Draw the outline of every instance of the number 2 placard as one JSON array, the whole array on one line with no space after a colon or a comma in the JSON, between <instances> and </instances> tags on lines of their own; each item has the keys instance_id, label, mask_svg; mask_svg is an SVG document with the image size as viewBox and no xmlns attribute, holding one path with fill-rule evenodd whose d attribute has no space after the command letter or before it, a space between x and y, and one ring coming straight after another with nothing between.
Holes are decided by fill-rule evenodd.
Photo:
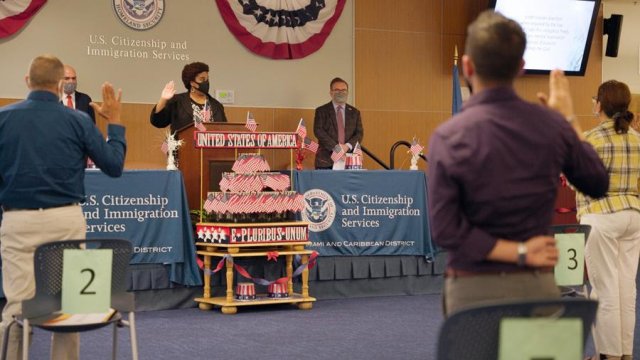
<instances>
[{"instance_id":1,"label":"number 2 placard","mask_svg":"<svg viewBox=\"0 0 640 360\"><path fill-rule=\"evenodd\" d=\"M63 255L62 303L62 312L70 314L95 313L108 311L111 304L111 276L113 251L109 249L91 249L87 250L75 249L65 249Z\"/></svg>"}]
</instances>

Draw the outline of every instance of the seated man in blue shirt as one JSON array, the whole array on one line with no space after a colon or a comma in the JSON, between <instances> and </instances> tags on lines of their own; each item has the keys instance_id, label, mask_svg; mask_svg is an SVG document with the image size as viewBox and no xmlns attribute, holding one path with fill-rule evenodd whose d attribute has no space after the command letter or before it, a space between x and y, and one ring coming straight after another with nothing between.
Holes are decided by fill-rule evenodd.
<instances>
[{"instance_id":1,"label":"seated man in blue shirt","mask_svg":"<svg viewBox=\"0 0 640 360\"><path fill-rule=\"evenodd\" d=\"M62 89L63 65L55 56L41 55L32 60L26 80L30 92L26 100L0 108L0 201L3 211L3 217L0 229L3 288L7 301L3 310L0 328L0 340L14 316L21 313L21 302L34 296L35 291L33 250L42 244L50 241L86 238L86 224L80 203L85 200L84 185L85 164L89 155L102 171L112 177L120 176L123 170L126 150L125 131L120 119L121 107L120 103L121 91L116 95L112 86L106 82L102 87L103 101L102 106L92 103L94 111L108 121L108 142L85 113L73 110L60 103L58 95ZM51 355L51 359L77 359L79 355L79 337L77 333L54 334ZM13 359L21 358L22 340L21 329L14 325L10 330L8 345L8 358Z\"/></svg>"},{"instance_id":2,"label":"seated man in blue shirt","mask_svg":"<svg viewBox=\"0 0 640 360\"><path fill-rule=\"evenodd\" d=\"M498 300L555 297L561 296L551 271L559 257L554 238L548 235L552 219L560 174L564 174L578 190L593 197L601 197L607 193L608 179L605 168L592 147L586 143L574 114L567 81L561 71L551 73L549 108L525 101L516 94L513 84L524 64L523 56L527 39L519 24L497 13L486 11L468 27L465 54L462 59L463 73L475 91L459 113L436 129L430 141L428 175L428 196L433 240L448 252L444 297L446 314L465 307Z\"/></svg>"}]
</instances>

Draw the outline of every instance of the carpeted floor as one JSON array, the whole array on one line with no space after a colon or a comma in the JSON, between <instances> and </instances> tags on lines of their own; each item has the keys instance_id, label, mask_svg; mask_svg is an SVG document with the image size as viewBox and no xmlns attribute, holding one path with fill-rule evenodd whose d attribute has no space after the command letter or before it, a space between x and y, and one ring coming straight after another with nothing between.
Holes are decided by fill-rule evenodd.
<instances>
[{"instance_id":1,"label":"carpeted floor","mask_svg":"<svg viewBox=\"0 0 640 360\"><path fill-rule=\"evenodd\" d=\"M222 315L219 310L203 311L196 308L186 309L142 312L136 313L140 359L354 359L435 359L438 331L443 321L440 295L423 295L327 300L316 302L312 311L303 311L288 305L240 308L236 315ZM81 359L109 359L111 354L111 328L81 334ZM50 339L47 333L36 329L32 350L32 359L48 359ZM118 359L131 358L129 335L126 329L120 329ZM593 345L590 339L586 347L586 354L593 354ZM640 349L640 337L636 335L635 348Z\"/></svg>"},{"instance_id":2,"label":"carpeted floor","mask_svg":"<svg viewBox=\"0 0 640 360\"><path fill-rule=\"evenodd\" d=\"M289 305L253 307L241 307L236 315L224 315L218 310L202 311L197 308L140 312L136 314L140 359L351 359L435 359L438 332L443 320L440 295L420 295L339 299L317 301L311 311L303 311ZM111 359L111 328L81 334L81 359ZM36 329L31 350L31 359L48 359L50 338L46 332ZM119 346L118 359L126 359L131 357L128 329L119 329ZM636 321L635 344L636 354L635 359L640 360L640 321ZM594 353L593 344L590 338L586 345L586 356Z\"/></svg>"}]
</instances>

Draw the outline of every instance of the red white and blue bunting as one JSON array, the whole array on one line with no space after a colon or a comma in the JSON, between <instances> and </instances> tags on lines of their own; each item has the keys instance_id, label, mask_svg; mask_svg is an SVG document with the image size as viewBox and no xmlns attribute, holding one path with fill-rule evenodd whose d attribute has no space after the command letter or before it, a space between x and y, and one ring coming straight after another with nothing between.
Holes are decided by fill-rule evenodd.
<instances>
[{"instance_id":1,"label":"red white and blue bunting","mask_svg":"<svg viewBox=\"0 0 640 360\"><path fill-rule=\"evenodd\" d=\"M21 29L38 11L46 2L46 0L2 0L0 3L0 38L4 38L12 35Z\"/></svg>"},{"instance_id":2,"label":"red white and blue bunting","mask_svg":"<svg viewBox=\"0 0 640 360\"><path fill-rule=\"evenodd\" d=\"M201 259L197 258L195 259L200 269L202 269L205 275L212 275L222 270L226 262L231 263L238 274L245 278L250 280L255 284L267 286L274 283L286 284L290 278L284 277L274 280L268 280L251 276L245 268L239 265L234 263L233 257L226 253L219 261L213 270L204 268L204 264ZM301 264L299 254L295 256L296 262L300 263L295 269L292 274L292 278L300 276L305 269L311 269L316 265L318 253L314 250L309 257L307 263ZM279 254L274 251L267 253L267 261L277 261Z\"/></svg>"},{"instance_id":3,"label":"red white and blue bunting","mask_svg":"<svg viewBox=\"0 0 640 360\"><path fill-rule=\"evenodd\" d=\"M220 12L230 32L248 49L255 54L274 59L297 59L306 57L321 48L338 20L347 0L216 0Z\"/></svg>"}]
</instances>

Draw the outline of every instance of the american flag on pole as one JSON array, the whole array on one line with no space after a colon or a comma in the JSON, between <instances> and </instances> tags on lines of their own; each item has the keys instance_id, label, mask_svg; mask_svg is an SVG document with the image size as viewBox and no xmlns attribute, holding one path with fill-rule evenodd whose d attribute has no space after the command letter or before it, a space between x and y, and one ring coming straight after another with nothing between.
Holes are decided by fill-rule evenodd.
<instances>
[{"instance_id":1,"label":"american flag on pole","mask_svg":"<svg viewBox=\"0 0 640 360\"><path fill-rule=\"evenodd\" d=\"M454 56L454 64L452 72L452 115L454 115L461 111L462 107L462 94L459 77L459 72L457 63L458 57L458 51L456 45Z\"/></svg>"},{"instance_id":2,"label":"american flag on pole","mask_svg":"<svg viewBox=\"0 0 640 360\"><path fill-rule=\"evenodd\" d=\"M303 147L314 153L316 153L317 152L319 147L318 143L308 138L304 138L303 143Z\"/></svg>"},{"instance_id":3,"label":"american flag on pole","mask_svg":"<svg viewBox=\"0 0 640 360\"><path fill-rule=\"evenodd\" d=\"M352 153L358 155L358 156L362 156L362 150L360 145L358 141L352 151Z\"/></svg>"},{"instance_id":4,"label":"american flag on pole","mask_svg":"<svg viewBox=\"0 0 640 360\"><path fill-rule=\"evenodd\" d=\"M161 151L165 154L167 154L169 149L167 141L165 139L161 145L160 150L161 148Z\"/></svg>"},{"instance_id":5,"label":"american flag on pole","mask_svg":"<svg viewBox=\"0 0 640 360\"><path fill-rule=\"evenodd\" d=\"M339 144L334 147L334 148L331 155L331 159L335 162L339 161L345 154L345 153L342 147Z\"/></svg>"},{"instance_id":6,"label":"american flag on pole","mask_svg":"<svg viewBox=\"0 0 640 360\"><path fill-rule=\"evenodd\" d=\"M248 111L247 113L247 117L245 127L251 131L251 132L255 132L257 128L257 124L253 116L252 112Z\"/></svg>"},{"instance_id":7,"label":"american flag on pole","mask_svg":"<svg viewBox=\"0 0 640 360\"><path fill-rule=\"evenodd\" d=\"M305 123L303 119L301 118L297 128L296 131L297 135L301 137L299 138L305 139L307 134L307 131Z\"/></svg>"},{"instance_id":8,"label":"american flag on pole","mask_svg":"<svg viewBox=\"0 0 640 360\"><path fill-rule=\"evenodd\" d=\"M420 145L416 139L414 138L412 142L412 144L410 148L410 151L414 157L418 155L423 151L424 147Z\"/></svg>"}]
</instances>

